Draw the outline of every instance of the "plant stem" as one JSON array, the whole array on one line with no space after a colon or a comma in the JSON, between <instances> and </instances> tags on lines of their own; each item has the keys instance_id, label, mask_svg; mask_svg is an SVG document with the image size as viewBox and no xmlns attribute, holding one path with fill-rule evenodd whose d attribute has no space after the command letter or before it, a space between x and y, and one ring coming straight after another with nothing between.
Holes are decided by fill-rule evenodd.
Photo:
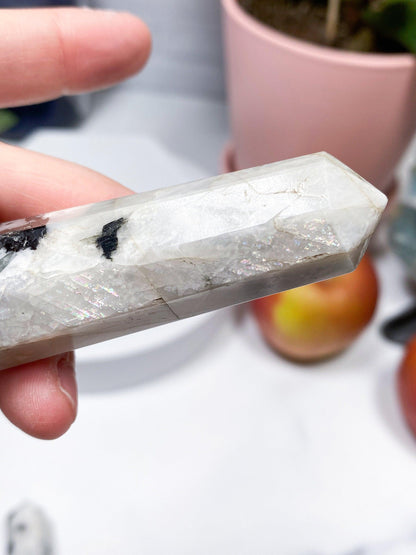
<instances>
[{"instance_id":1,"label":"plant stem","mask_svg":"<svg viewBox=\"0 0 416 555\"><path fill-rule=\"evenodd\" d=\"M338 29L340 14L340 8L341 0L328 0L326 20L325 37L328 44L333 44L336 40Z\"/></svg>"}]
</instances>

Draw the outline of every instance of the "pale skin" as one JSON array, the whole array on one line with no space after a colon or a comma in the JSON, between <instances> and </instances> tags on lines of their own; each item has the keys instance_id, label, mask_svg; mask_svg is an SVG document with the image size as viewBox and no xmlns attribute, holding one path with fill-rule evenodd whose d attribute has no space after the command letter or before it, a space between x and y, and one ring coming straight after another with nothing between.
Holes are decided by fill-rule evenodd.
<instances>
[{"instance_id":1,"label":"pale skin","mask_svg":"<svg viewBox=\"0 0 416 555\"><path fill-rule=\"evenodd\" d=\"M108 87L139 71L147 60L151 47L150 33L144 23L130 14L75 8L52 8L54 9L0 10L0 107L23 105L56 98L62 95L78 93ZM4 144L0 144L0 222L131 194L125 187L87 168ZM73 353L67 353L0 372L0 407L6 417L20 429L37 438L54 439L65 433L75 420L77 411L77 391Z\"/></svg>"}]
</instances>

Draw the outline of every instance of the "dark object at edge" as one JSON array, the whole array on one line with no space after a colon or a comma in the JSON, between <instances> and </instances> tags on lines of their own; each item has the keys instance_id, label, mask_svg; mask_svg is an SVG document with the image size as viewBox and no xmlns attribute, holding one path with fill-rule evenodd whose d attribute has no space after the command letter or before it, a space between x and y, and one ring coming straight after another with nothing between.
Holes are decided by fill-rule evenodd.
<instances>
[{"instance_id":1,"label":"dark object at edge","mask_svg":"<svg viewBox=\"0 0 416 555\"><path fill-rule=\"evenodd\" d=\"M46 225L30 229L29 229L10 232L0 235L0 248L4 248L8 252L18 252L27 249L36 250L39 244L39 242L47 233Z\"/></svg>"},{"instance_id":2,"label":"dark object at edge","mask_svg":"<svg viewBox=\"0 0 416 555\"><path fill-rule=\"evenodd\" d=\"M413 307L393 318L385 322L382 327L381 331L384 337L390 340L405 345L416 333L416 306Z\"/></svg>"}]
</instances>

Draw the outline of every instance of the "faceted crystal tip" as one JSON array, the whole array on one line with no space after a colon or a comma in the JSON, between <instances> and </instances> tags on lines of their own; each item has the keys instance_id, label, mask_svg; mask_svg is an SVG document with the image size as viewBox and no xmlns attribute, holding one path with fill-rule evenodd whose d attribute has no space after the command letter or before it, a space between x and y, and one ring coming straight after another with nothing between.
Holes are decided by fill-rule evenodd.
<instances>
[{"instance_id":1,"label":"faceted crystal tip","mask_svg":"<svg viewBox=\"0 0 416 555\"><path fill-rule=\"evenodd\" d=\"M358 264L387 204L387 197L381 192L336 158L325 152L314 154L237 172L233 175L249 184L256 191L260 205L267 198L273 214L276 229L289 231L297 234L298 238L310 239L310 246L299 250L302 259L308 249L317 255L316 246L326 244L328 255L335 248L344 253L350 258L351 264L349 270L353 270ZM262 214L267 214L268 210L263 207Z\"/></svg>"},{"instance_id":2,"label":"faceted crystal tip","mask_svg":"<svg viewBox=\"0 0 416 555\"><path fill-rule=\"evenodd\" d=\"M0 369L197 314L236 304L349 272L358 264L386 204L386 197L345 165L325 152L245 170L187 184L66 210L0 226Z\"/></svg>"},{"instance_id":3,"label":"faceted crystal tip","mask_svg":"<svg viewBox=\"0 0 416 555\"><path fill-rule=\"evenodd\" d=\"M326 161L322 166L324 176L325 192L321 191L328 200L327 210L326 214L328 223L332 225L335 233L346 252L350 252L352 264L356 267L365 251L369 240L375 229L387 204L387 197L381 192L344 164L329 154L324 152L314 155Z\"/></svg>"}]
</instances>

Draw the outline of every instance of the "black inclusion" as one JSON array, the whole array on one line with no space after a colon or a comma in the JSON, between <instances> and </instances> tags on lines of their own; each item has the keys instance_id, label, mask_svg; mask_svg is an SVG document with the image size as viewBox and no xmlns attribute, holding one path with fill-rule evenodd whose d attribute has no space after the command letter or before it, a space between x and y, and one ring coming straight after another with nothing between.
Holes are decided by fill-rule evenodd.
<instances>
[{"instance_id":1,"label":"black inclusion","mask_svg":"<svg viewBox=\"0 0 416 555\"><path fill-rule=\"evenodd\" d=\"M104 257L110 260L112 259L112 254L117 250L118 244L117 232L122 226L126 221L124 218L120 218L120 219L112 221L108 223L103 226L101 235L96 239L96 247L102 249Z\"/></svg>"},{"instance_id":2,"label":"black inclusion","mask_svg":"<svg viewBox=\"0 0 416 555\"><path fill-rule=\"evenodd\" d=\"M29 229L10 232L0 235L0 248L5 248L6 252L18 252L27 249L36 250L39 244L39 241L46 235L47 231L46 225Z\"/></svg>"}]
</instances>

